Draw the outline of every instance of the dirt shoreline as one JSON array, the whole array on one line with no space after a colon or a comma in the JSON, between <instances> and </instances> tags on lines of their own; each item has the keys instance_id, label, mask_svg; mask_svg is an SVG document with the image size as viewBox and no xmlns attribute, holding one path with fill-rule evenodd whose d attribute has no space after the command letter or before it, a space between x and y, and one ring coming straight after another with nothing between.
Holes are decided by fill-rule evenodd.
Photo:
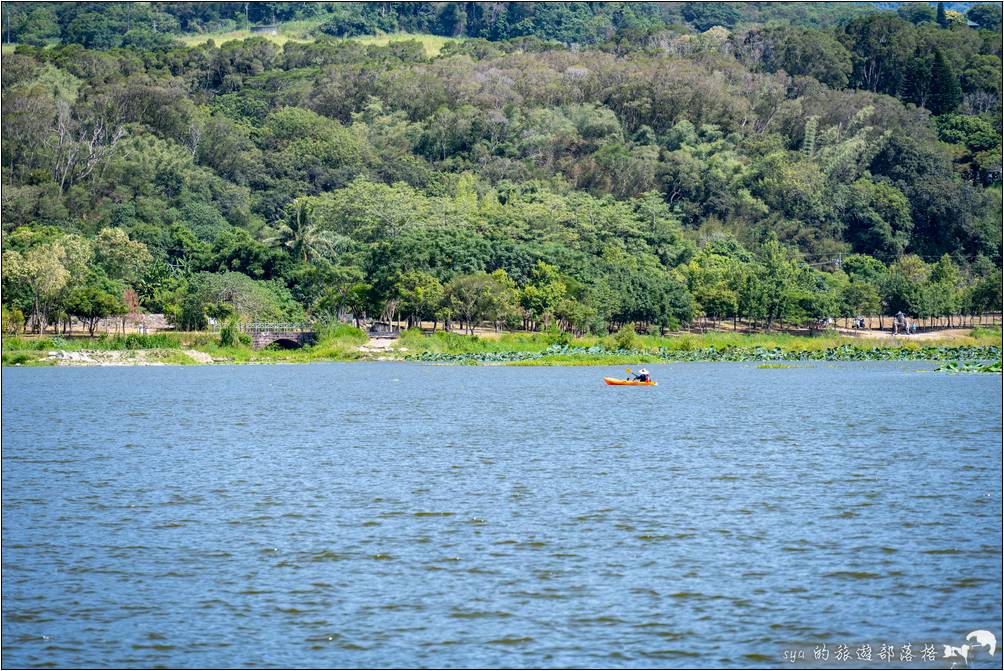
<instances>
[{"instance_id":1,"label":"dirt shoreline","mask_svg":"<svg viewBox=\"0 0 1004 671\"><path fill-rule=\"evenodd\" d=\"M192 349L174 350L152 350L52 350L37 361L58 366L153 366L221 363L225 359L216 359L207 353ZM179 354L185 357L190 361L179 360Z\"/></svg>"}]
</instances>

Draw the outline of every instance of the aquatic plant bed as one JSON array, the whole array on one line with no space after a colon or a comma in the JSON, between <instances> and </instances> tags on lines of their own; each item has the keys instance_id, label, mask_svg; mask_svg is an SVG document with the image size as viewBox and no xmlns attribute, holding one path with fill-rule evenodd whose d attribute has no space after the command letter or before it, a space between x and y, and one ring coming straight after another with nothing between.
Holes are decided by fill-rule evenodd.
<instances>
[{"instance_id":1,"label":"aquatic plant bed","mask_svg":"<svg viewBox=\"0 0 1004 671\"><path fill-rule=\"evenodd\" d=\"M611 349L601 346L583 347L554 345L542 351L536 352L511 351L503 352L459 353L455 354L428 352L405 356L405 360L438 363L512 363L544 360L554 357L621 357L627 359L692 362L835 361L876 361L899 360L961 361L987 362L1000 360L1003 352L999 346L950 346L863 348L846 345L821 350L799 350L758 347L738 347L686 349L659 348L652 350L628 349Z\"/></svg>"},{"instance_id":2,"label":"aquatic plant bed","mask_svg":"<svg viewBox=\"0 0 1004 671\"><path fill-rule=\"evenodd\" d=\"M954 361L941 366L934 372L963 373L1002 373L1002 361L998 359L998 361L987 363L976 361Z\"/></svg>"}]
</instances>

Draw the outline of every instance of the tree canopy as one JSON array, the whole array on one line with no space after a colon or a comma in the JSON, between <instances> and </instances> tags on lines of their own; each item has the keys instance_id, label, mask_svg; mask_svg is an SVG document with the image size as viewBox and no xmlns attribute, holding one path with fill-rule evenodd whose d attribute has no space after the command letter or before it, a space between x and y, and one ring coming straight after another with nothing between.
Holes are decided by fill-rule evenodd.
<instances>
[{"instance_id":1,"label":"tree canopy","mask_svg":"<svg viewBox=\"0 0 1004 671\"><path fill-rule=\"evenodd\" d=\"M101 311L114 315L126 291L134 291L143 310L165 312L180 328L202 328L208 319L402 315L412 320L478 320L537 328L601 329L633 322L666 329L698 316L745 317L770 324L843 311L906 306L918 313L985 305L1001 266L1001 34L999 5L974 5L961 21L913 6L893 11L851 3L440 3L5 3L6 38L18 44L3 60L2 150L4 307L21 311L35 329ZM291 21L316 26L311 40L278 43L263 37L186 45L179 38L254 24ZM346 36L419 30L454 38L435 56L407 38L371 45ZM958 272L920 273L947 258Z\"/></svg>"}]
</instances>

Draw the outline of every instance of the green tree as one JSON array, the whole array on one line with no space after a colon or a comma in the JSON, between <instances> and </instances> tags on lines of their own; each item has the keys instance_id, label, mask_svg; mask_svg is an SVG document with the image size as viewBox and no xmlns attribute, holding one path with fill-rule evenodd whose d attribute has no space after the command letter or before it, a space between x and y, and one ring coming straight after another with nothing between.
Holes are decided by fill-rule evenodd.
<instances>
[{"instance_id":1,"label":"green tree","mask_svg":"<svg viewBox=\"0 0 1004 671\"><path fill-rule=\"evenodd\" d=\"M34 246L23 254L16 251L8 251L3 253L3 280L16 291L22 287L30 297L31 313L31 322L35 332L40 333L48 324L48 316L51 312L55 301L70 278L70 274L60 260L63 255L63 247L57 242Z\"/></svg>"},{"instance_id":2,"label":"green tree","mask_svg":"<svg viewBox=\"0 0 1004 671\"><path fill-rule=\"evenodd\" d=\"M972 58L966 63L960 78L963 91L967 96L969 101L975 102L978 95L982 93L996 102L1000 98L1001 86L1001 60L998 56L991 54L982 54ZM985 111L978 108L979 112Z\"/></svg>"},{"instance_id":3,"label":"green tree","mask_svg":"<svg viewBox=\"0 0 1004 671\"><path fill-rule=\"evenodd\" d=\"M131 285L138 282L154 259L144 243L131 240L126 232L119 228L104 228L99 233L94 243L95 261L111 279L119 279Z\"/></svg>"},{"instance_id":4,"label":"green tree","mask_svg":"<svg viewBox=\"0 0 1004 671\"><path fill-rule=\"evenodd\" d=\"M374 307L372 292L373 286L364 282L358 282L351 285L348 290L345 299L345 305L351 312L355 321L357 328L360 327L360 322Z\"/></svg>"},{"instance_id":5,"label":"green tree","mask_svg":"<svg viewBox=\"0 0 1004 671\"><path fill-rule=\"evenodd\" d=\"M596 308L584 302L567 296L556 309L555 316L560 320L563 330L581 335L591 330L595 332L599 331L597 322L598 312Z\"/></svg>"},{"instance_id":6,"label":"green tree","mask_svg":"<svg viewBox=\"0 0 1004 671\"><path fill-rule=\"evenodd\" d=\"M362 269L349 265L334 265L326 263L303 265L297 275L299 279L297 284L306 303L311 306L312 313L324 317L328 321L339 316L345 310L351 311L354 288L363 283L366 276ZM364 309L357 311L361 315Z\"/></svg>"},{"instance_id":7,"label":"green tree","mask_svg":"<svg viewBox=\"0 0 1004 671\"><path fill-rule=\"evenodd\" d=\"M949 114L938 118L937 123L939 138L943 141L963 145L968 149L975 152L991 149L1000 145L1001 139L992 122L984 117L958 114Z\"/></svg>"},{"instance_id":8,"label":"green tree","mask_svg":"<svg viewBox=\"0 0 1004 671\"><path fill-rule=\"evenodd\" d=\"M803 75L813 77L834 88L845 88L853 69L851 52L829 32L788 26L774 26L753 32L744 39L751 45L755 44L762 49L762 61L765 68L771 72L782 70L793 76Z\"/></svg>"},{"instance_id":9,"label":"green tree","mask_svg":"<svg viewBox=\"0 0 1004 671\"><path fill-rule=\"evenodd\" d=\"M929 101L927 107L936 115L952 112L958 107L962 100L961 87L957 77L947 62L942 51L936 48L934 52L931 72Z\"/></svg>"},{"instance_id":10,"label":"green tree","mask_svg":"<svg viewBox=\"0 0 1004 671\"><path fill-rule=\"evenodd\" d=\"M934 265L931 270L928 286L932 315L948 317L948 326L952 326L952 317L961 311L963 298L961 273L949 255L945 254Z\"/></svg>"},{"instance_id":11,"label":"green tree","mask_svg":"<svg viewBox=\"0 0 1004 671\"><path fill-rule=\"evenodd\" d=\"M985 3L987 4L977 4L969 8L966 13L966 17L981 29L1000 32L1002 24L1002 8L999 3L993 4Z\"/></svg>"},{"instance_id":12,"label":"green tree","mask_svg":"<svg viewBox=\"0 0 1004 671\"><path fill-rule=\"evenodd\" d=\"M308 263L314 258L329 256L337 250L340 242L344 243L345 239L328 230L324 230L311 218L312 208L308 202L302 201L291 206L285 220L279 223L275 231L265 239L266 244L287 248L298 259Z\"/></svg>"},{"instance_id":13,"label":"green tree","mask_svg":"<svg viewBox=\"0 0 1004 671\"><path fill-rule=\"evenodd\" d=\"M787 318L796 323L803 323L809 320L827 320L834 317L847 316L842 300L848 278L842 273L828 273L810 269L802 272L790 292L791 296Z\"/></svg>"},{"instance_id":14,"label":"green tree","mask_svg":"<svg viewBox=\"0 0 1004 671\"><path fill-rule=\"evenodd\" d=\"M747 279L746 267L754 258L736 239L729 237L719 237L708 242L700 252L683 270L687 280L687 285L704 315L717 321L724 318L731 318L734 322L740 314L745 314L740 298L745 283Z\"/></svg>"},{"instance_id":15,"label":"green tree","mask_svg":"<svg viewBox=\"0 0 1004 671\"><path fill-rule=\"evenodd\" d=\"M898 16L916 25L924 23L936 23L936 10L926 3L905 3L896 9Z\"/></svg>"},{"instance_id":16,"label":"green tree","mask_svg":"<svg viewBox=\"0 0 1004 671\"><path fill-rule=\"evenodd\" d=\"M734 318L738 313L738 295L733 289L718 285L704 288L693 296L705 315L715 321Z\"/></svg>"},{"instance_id":17,"label":"green tree","mask_svg":"<svg viewBox=\"0 0 1004 671\"><path fill-rule=\"evenodd\" d=\"M400 310L408 318L408 328L412 328L414 324L423 320L435 320L437 311L441 305L444 297L444 291L443 286L437 278L427 272L419 271L408 271L401 274L397 280L395 293L400 299Z\"/></svg>"},{"instance_id":18,"label":"green tree","mask_svg":"<svg viewBox=\"0 0 1004 671\"><path fill-rule=\"evenodd\" d=\"M930 268L922 259L915 255L908 255L899 259L890 266L882 281L880 292L887 315L901 311L907 314L924 317L931 315L924 291L930 276Z\"/></svg>"},{"instance_id":19,"label":"green tree","mask_svg":"<svg viewBox=\"0 0 1004 671\"><path fill-rule=\"evenodd\" d=\"M910 200L913 225L910 249L925 255L934 256L953 250L964 249L973 254L981 253L983 234L977 232L977 224L974 215L987 207L986 195L960 179L944 151L931 141L918 142L916 137L908 137L906 133L893 131L869 167L874 176L888 178Z\"/></svg>"},{"instance_id":20,"label":"green tree","mask_svg":"<svg viewBox=\"0 0 1004 671\"><path fill-rule=\"evenodd\" d=\"M980 278L969 288L967 300L970 313L982 315L988 312L999 310L1002 304L1002 272L997 268Z\"/></svg>"},{"instance_id":21,"label":"green tree","mask_svg":"<svg viewBox=\"0 0 1004 671\"><path fill-rule=\"evenodd\" d=\"M694 26L698 31L703 32L715 26L721 26L727 28L733 27L739 19L739 13L730 3L706 2L686 2L683 8L683 18Z\"/></svg>"},{"instance_id":22,"label":"green tree","mask_svg":"<svg viewBox=\"0 0 1004 671\"><path fill-rule=\"evenodd\" d=\"M760 283L763 288L763 303L766 320L766 329L770 329L774 321L784 319L789 313L792 304L793 294L802 272L799 266L793 259L790 251L774 238L764 244L760 253Z\"/></svg>"},{"instance_id":23,"label":"green tree","mask_svg":"<svg viewBox=\"0 0 1004 671\"><path fill-rule=\"evenodd\" d=\"M491 276L486 273L477 273L468 275L460 275L451 280L445 287L445 298L448 302L453 314L457 316L463 325L472 335L477 324L490 315L493 304L492 293L495 284Z\"/></svg>"},{"instance_id":24,"label":"green tree","mask_svg":"<svg viewBox=\"0 0 1004 671\"><path fill-rule=\"evenodd\" d=\"M848 191L842 214L842 218L846 227L845 237L857 253L870 255L889 262L899 257L908 246L913 225L909 202L901 191L888 183L876 182L863 178L855 182Z\"/></svg>"},{"instance_id":25,"label":"green tree","mask_svg":"<svg viewBox=\"0 0 1004 671\"><path fill-rule=\"evenodd\" d=\"M555 310L564 298L566 291L566 286L560 278L557 268L540 260L531 273L530 283L523 287L520 293L519 302L525 313L525 322L534 329L540 324L546 330L548 321L554 314Z\"/></svg>"},{"instance_id":26,"label":"green tree","mask_svg":"<svg viewBox=\"0 0 1004 671\"><path fill-rule=\"evenodd\" d=\"M912 59L916 45L916 34L913 25L891 14L875 13L856 18L847 23L839 37L854 57L854 69L851 84L857 87L893 95L899 92L908 63Z\"/></svg>"},{"instance_id":27,"label":"green tree","mask_svg":"<svg viewBox=\"0 0 1004 671\"><path fill-rule=\"evenodd\" d=\"M106 278L91 274L84 283L70 290L64 302L66 312L86 324L89 335L93 337L99 320L110 317L123 315L127 313L129 309L122 297L123 291L122 285Z\"/></svg>"},{"instance_id":28,"label":"green tree","mask_svg":"<svg viewBox=\"0 0 1004 671\"><path fill-rule=\"evenodd\" d=\"M58 39L60 35L60 27L57 16L51 7L40 6L27 13L17 21L17 43L38 46L45 46L49 39ZM11 17L6 15L9 39Z\"/></svg>"},{"instance_id":29,"label":"green tree","mask_svg":"<svg viewBox=\"0 0 1004 671\"><path fill-rule=\"evenodd\" d=\"M497 328L501 326L514 326L518 320L519 292L515 282L504 269L500 268L490 273L491 282L489 286L489 292L486 318L494 322Z\"/></svg>"},{"instance_id":30,"label":"green tree","mask_svg":"<svg viewBox=\"0 0 1004 671\"><path fill-rule=\"evenodd\" d=\"M849 317L875 315L881 310L881 299L877 286L873 283L862 281L851 281L842 289L841 300L845 316Z\"/></svg>"},{"instance_id":31,"label":"green tree","mask_svg":"<svg viewBox=\"0 0 1004 671\"><path fill-rule=\"evenodd\" d=\"M197 273L180 292L179 309L174 318L182 328L195 330L205 328L207 316L222 322L234 316L243 321L266 321L299 320L303 318L302 307L295 303L285 288L272 282L256 281L241 273L235 272L220 273Z\"/></svg>"},{"instance_id":32,"label":"green tree","mask_svg":"<svg viewBox=\"0 0 1004 671\"><path fill-rule=\"evenodd\" d=\"M946 10L943 2L938 2L937 6L936 17L936 21L938 25L944 28L948 26L949 22L946 14Z\"/></svg>"},{"instance_id":33,"label":"green tree","mask_svg":"<svg viewBox=\"0 0 1004 671\"><path fill-rule=\"evenodd\" d=\"M857 254L853 254L843 258L842 269L848 276L851 282L859 281L877 285L882 279L886 272L886 267L882 262L875 258L867 255Z\"/></svg>"}]
</instances>

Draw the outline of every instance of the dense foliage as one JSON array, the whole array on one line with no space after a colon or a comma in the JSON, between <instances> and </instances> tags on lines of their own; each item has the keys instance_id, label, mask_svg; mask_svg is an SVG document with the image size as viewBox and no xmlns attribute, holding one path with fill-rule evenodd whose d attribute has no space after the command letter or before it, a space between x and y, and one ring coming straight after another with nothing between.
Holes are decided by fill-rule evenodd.
<instances>
[{"instance_id":1,"label":"dense foliage","mask_svg":"<svg viewBox=\"0 0 1004 671\"><path fill-rule=\"evenodd\" d=\"M4 329L16 330L19 316L32 328L141 311L164 312L182 329L204 328L208 320L399 316L407 319L584 332L630 323L669 328L700 315L765 324L900 310L922 317L998 310L1001 302L1001 36L999 4L928 15L916 8L885 11L838 4L412 3L35 3L4 5L6 36L21 43L3 58L3 247ZM277 45L264 37L184 47L173 38L184 33L238 27L241 22L312 20L318 39ZM433 58L413 40L376 46L338 37L380 31L425 31L459 37Z\"/></svg>"},{"instance_id":2,"label":"dense foliage","mask_svg":"<svg viewBox=\"0 0 1004 671\"><path fill-rule=\"evenodd\" d=\"M867 4L823 3L812 6L801 3L664 3L580 2L558 3L508 2L190 2L106 3L66 2L18 4L4 8L7 41L40 45L52 40L99 48L159 44L173 33L194 33L231 30L247 26L306 20L316 24L316 31L340 37L398 31L501 40L530 36L567 43L596 44L619 32L693 27L701 31L716 25L730 28L741 23L763 23L773 20L812 26L833 25L844 19L876 11ZM977 22L986 13L975 13Z\"/></svg>"}]
</instances>

